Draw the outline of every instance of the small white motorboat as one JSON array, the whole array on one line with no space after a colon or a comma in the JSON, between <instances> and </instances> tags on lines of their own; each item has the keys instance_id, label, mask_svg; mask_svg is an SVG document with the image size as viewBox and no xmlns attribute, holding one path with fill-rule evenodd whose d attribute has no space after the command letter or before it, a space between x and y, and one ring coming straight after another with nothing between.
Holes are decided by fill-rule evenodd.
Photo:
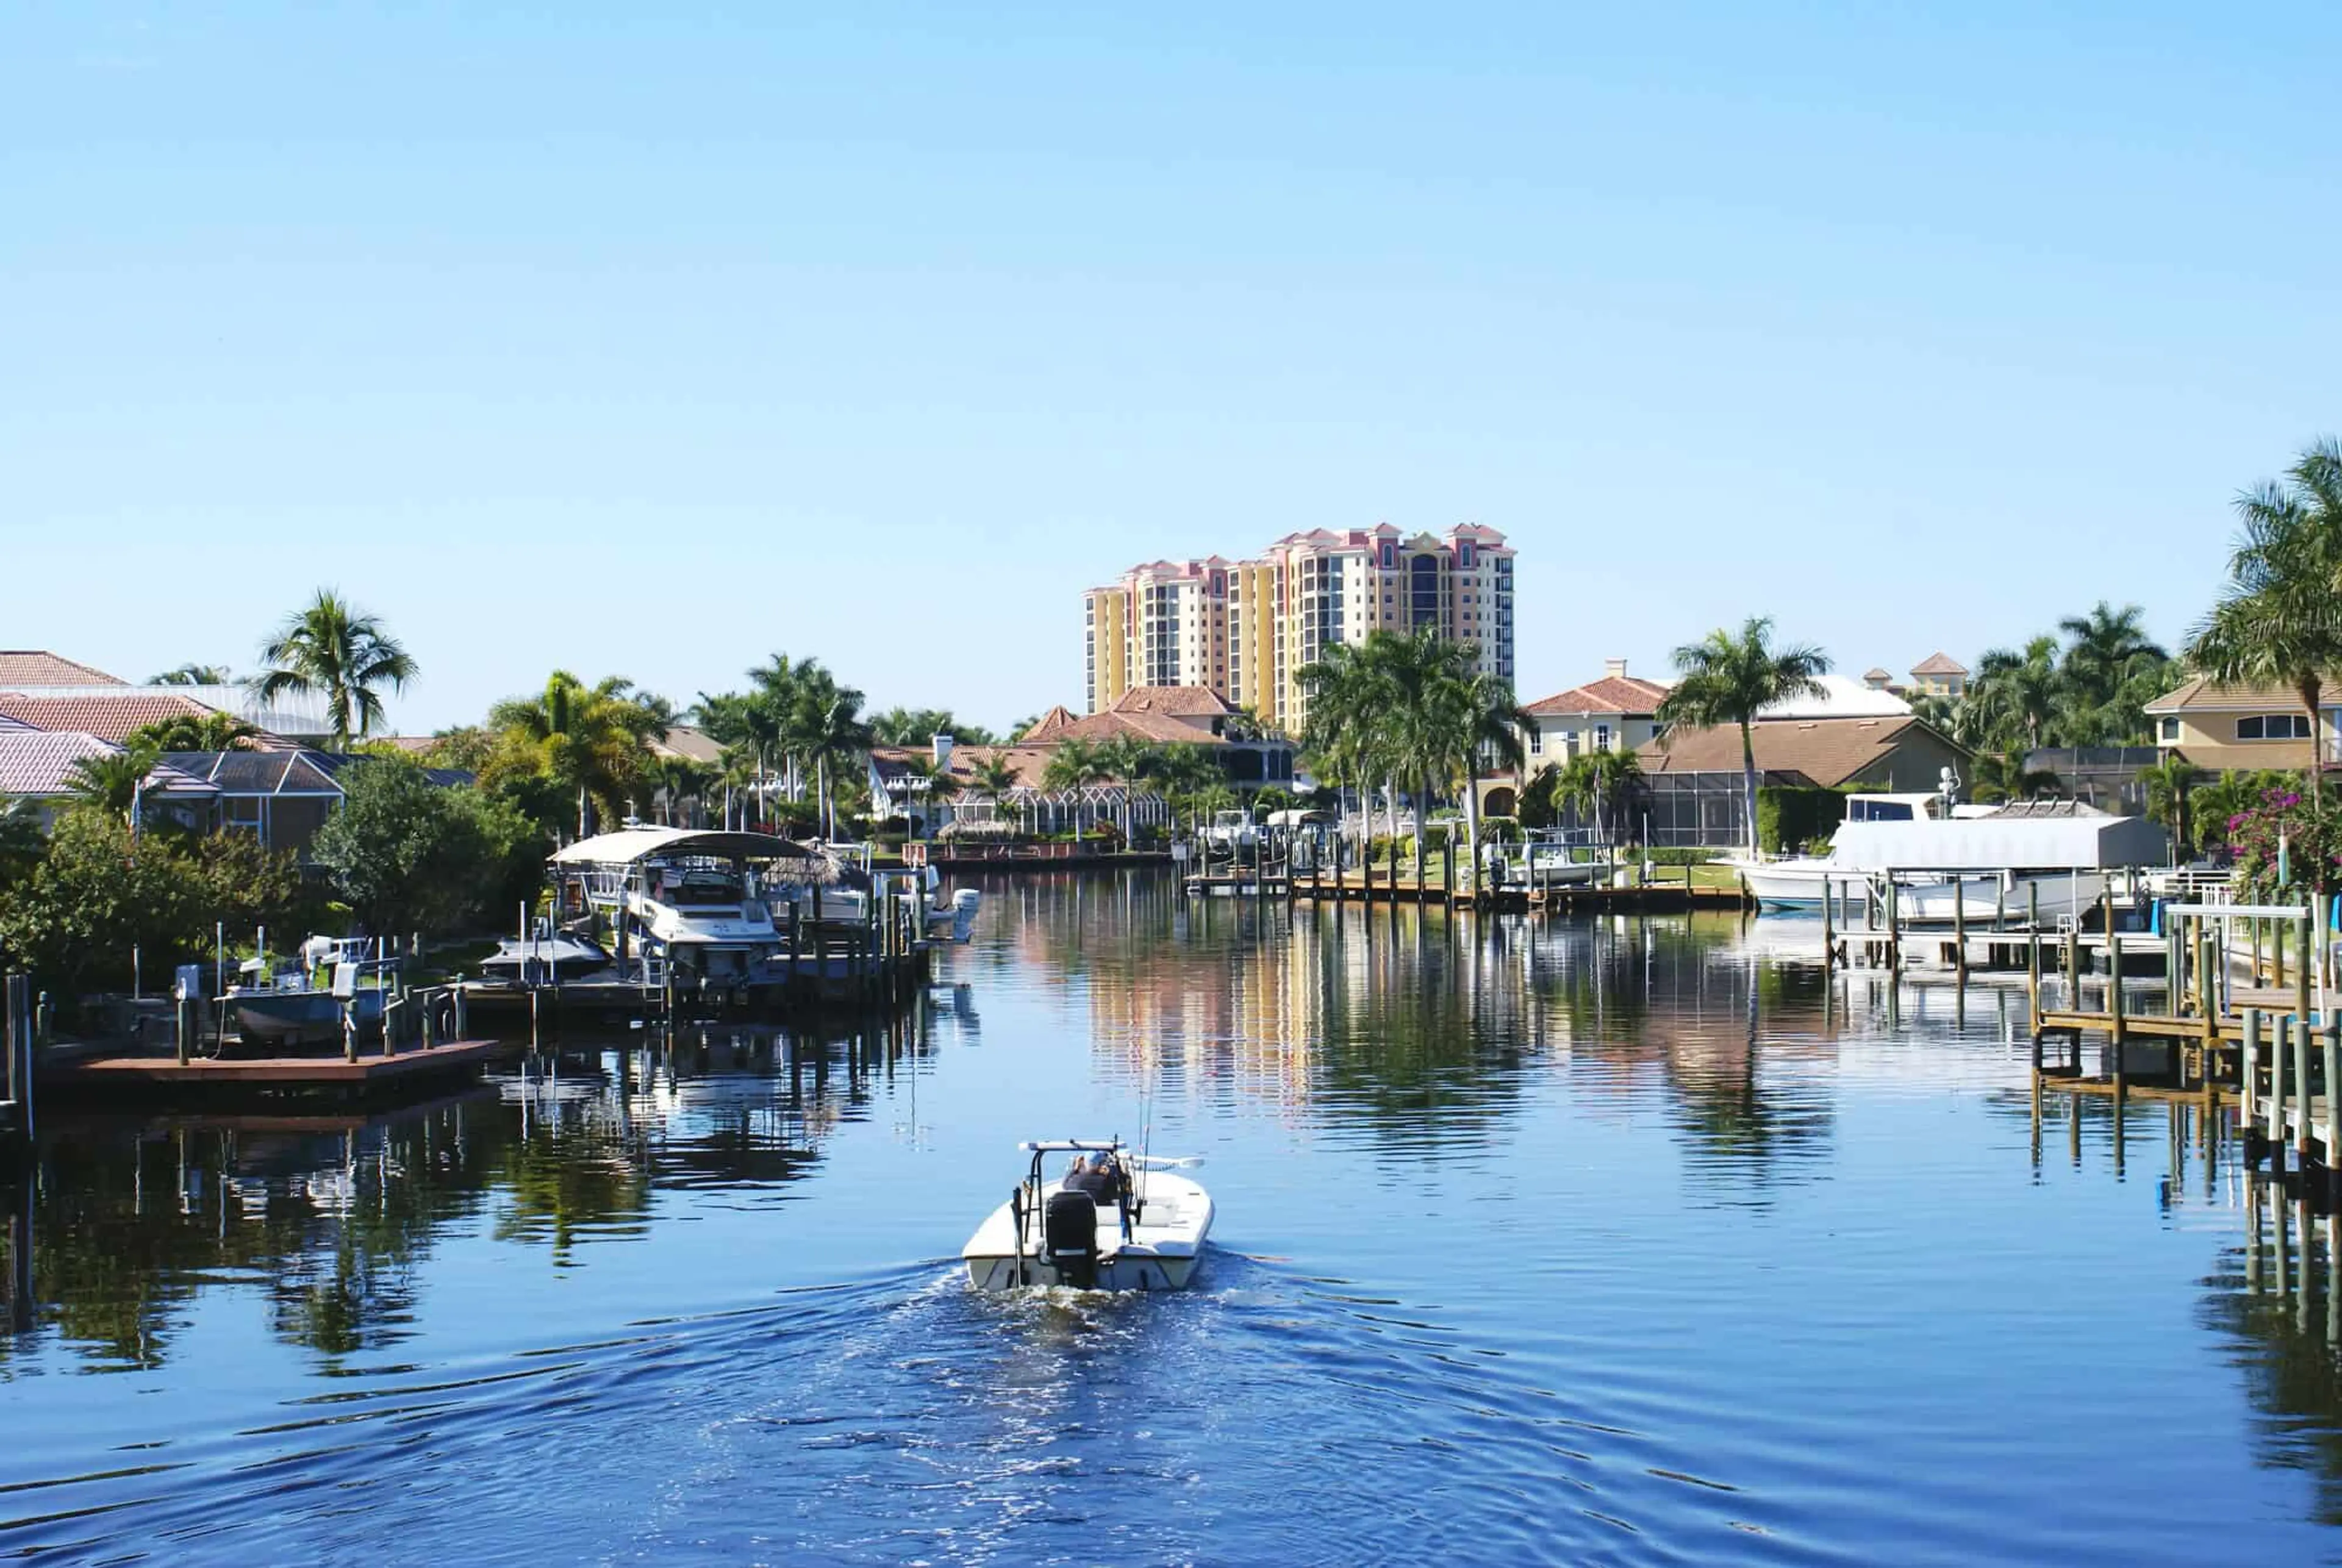
<instances>
[{"instance_id":1,"label":"small white motorboat","mask_svg":"<svg viewBox=\"0 0 2342 1568\"><path fill-rule=\"evenodd\" d=\"M1185 1288L1194 1277L1214 1215L1213 1201L1200 1185L1178 1173L1202 1163L1197 1159L1160 1159L1129 1154L1116 1139L1025 1143L1019 1148L1032 1156L1028 1172L1006 1202L986 1218L962 1250L972 1286L985 1291L1054 1285L1115 1291L1156 1291ZM1046 1179L1043 1165L1053 1154L1068 1155L1072 1163L1062 1179Z\"/></svg>"}]
</instances>

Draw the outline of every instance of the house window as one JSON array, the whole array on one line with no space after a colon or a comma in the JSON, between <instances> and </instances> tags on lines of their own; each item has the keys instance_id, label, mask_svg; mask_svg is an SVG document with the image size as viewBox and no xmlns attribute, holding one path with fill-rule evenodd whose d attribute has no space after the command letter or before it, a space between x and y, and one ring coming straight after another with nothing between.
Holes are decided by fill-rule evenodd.
<instances>
[{"instance_id":1,"label":"house window","mask_svg":"<svg viewBox=\"0 0 2342 1568\"><path fill-rule=\"evenodd\" d=\"M1541 727L1532 724L1526 730L1527 750L1531 755L1542 754L1542 734Z\"/></svg>"},{"instance_id":2,"label":"house window","mask_svg":"<svg viewBox=\"0 0 2342 1568\"><path fill-rule=\"evenodd\" d=\"M1611 749L1610 744L1611 733L1610 726L1606 724L1599 724L1595 727L1594 751L1606 753Z\"/></svg>"},{"instance_id":3,"label":"house window","mask_svg":"<svg viewBox=\"0 0 2342 1568\"><path fill-rule=\"evenodd\" d=\"M2241 741L2277 740L2307 740L2311 738L2310 722L2306 714L2272 714L2246 716L2237 720L2237 738Z\"/></svg>"},{"instance_id":4,"label":"house window","mask_svg":"<svg viewBox=\"0 0 2342 1568\"><path fill-rule=\"evenodd\" d=\"M2164 744L2177 744L2180 738L2180 721L2176 715L2158 718L2157 739Z\"/></svg>"}]
</instances>

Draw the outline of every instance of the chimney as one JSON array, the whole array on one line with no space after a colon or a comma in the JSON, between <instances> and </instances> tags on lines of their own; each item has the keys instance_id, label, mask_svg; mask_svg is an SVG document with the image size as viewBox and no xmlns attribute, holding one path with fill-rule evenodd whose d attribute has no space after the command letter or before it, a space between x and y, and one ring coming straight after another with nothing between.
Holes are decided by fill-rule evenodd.
<instances>
[{"instance_id":1,"label":"chimney","mask_svg":"<svg viewBox=\"0 0 2342 1568\"><path fill-rule=\"evenodd\" d=\"M946 734L936 734L931 736L932 763L937 769L947 766L953 754L955 741L952 735Z\"/></svg>"},{"instance_id":2,"label":"chimney","mask_svg":"<svg viewBox=\"0 0 2342 1568\"><path fill-rule=\"evenodd\" d=\"M1605 662L1605 678L1617 679L1626 677L1627 670L1627 660L1624 658L1606 658Z\"/></svg>"}]
</instances>

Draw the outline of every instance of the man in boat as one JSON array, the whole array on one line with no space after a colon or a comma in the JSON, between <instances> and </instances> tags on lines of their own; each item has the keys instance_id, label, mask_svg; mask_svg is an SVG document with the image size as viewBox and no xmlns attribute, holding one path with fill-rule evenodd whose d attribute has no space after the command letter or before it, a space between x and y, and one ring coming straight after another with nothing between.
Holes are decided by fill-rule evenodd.
<instances>
[{"instance_id":1,"label":"man in boat","mask_svg":"<svg viewBox=\"0 0 2342 1568\"><path fill-rule=\"evenodd\" d=\"M1067 1190L1083 1192L1102 1205L1115 1202L1119 1177L1106 1151L1097 1151L1085 1163L1077 1155L1063 1183Z\"/></svg>"}]
</instances>

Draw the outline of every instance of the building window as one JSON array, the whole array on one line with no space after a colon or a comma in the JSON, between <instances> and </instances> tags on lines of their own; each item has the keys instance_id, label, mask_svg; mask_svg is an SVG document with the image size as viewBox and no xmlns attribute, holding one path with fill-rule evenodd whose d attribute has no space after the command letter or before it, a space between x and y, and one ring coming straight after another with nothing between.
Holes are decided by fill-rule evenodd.
<instances>
[{"instance_id":1,"label":"building window","mask_svg":"<svg viewBox=\"0 0 2342 1568\"><path fill-rule=\"evenodd\" d=\"M1533 724L1526 730L1527 751L1531 755L1542 754L1542 732L1540 726Z\"/></svg>"},{"instance_id":2,"label":"building window","mask_svg":"<svg viewBox=\"0 0 2342 1568\"><path fill-rule=\"evenodd\" d=\"M2311 738L2310 721L2306 714L2274 714L2247 716L2237 720L2237 738L2240 741L2277 740L2307 740Z\"/></svg>"},{"instance_id":3,"label":"building window","mask_svg":"<svg viewBox=\"0 0 2342 1568\"><path fill-rule=\"evenodd\" d=\"M2167 716L2157 719L2157 739L2165 744L2177 744L2180 738L2180 720L2175 716Z\"/></svg>"},{"instance_id":4,"label":"building window","mask_svg":"<svg viewBox=\"0 0 2342 1568\"><path fill-rule=\"evenodd\" d=\"M1597 752L1608 752L1611 748L1610 744L1611 733L1610 726L1606 724L1596 724L1594 733L1594 750Z\"/></svg>"}]
</instances>

